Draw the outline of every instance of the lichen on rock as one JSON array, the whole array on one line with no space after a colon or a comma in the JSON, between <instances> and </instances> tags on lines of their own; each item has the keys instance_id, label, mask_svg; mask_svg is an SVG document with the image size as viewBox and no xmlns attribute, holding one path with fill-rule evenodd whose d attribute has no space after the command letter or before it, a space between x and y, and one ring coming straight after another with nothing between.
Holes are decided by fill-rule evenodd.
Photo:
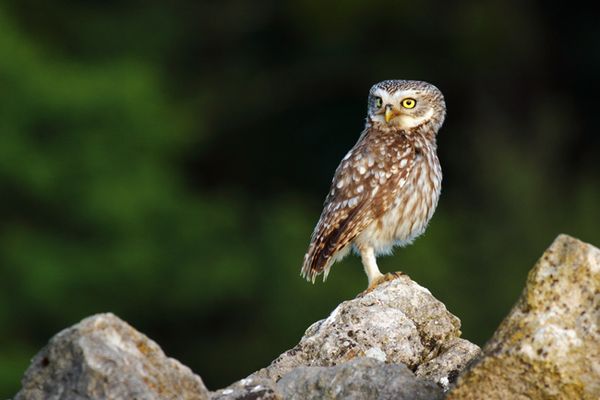
<instances>
[{"instance_id":1,"label":"lichen on rock","mask_svg":"<svg viewBox=\"0 0 600 400\"><path fill-rule=\"evenodd\" d=\"M600 399L600 250L566 235L560 235L543 255L529 274L525 288L520 298L483 350L484 356L460 378L458 385L450 392L449 399L505 399L509 398L546 399Z\"/></svg>"}]
</instances>

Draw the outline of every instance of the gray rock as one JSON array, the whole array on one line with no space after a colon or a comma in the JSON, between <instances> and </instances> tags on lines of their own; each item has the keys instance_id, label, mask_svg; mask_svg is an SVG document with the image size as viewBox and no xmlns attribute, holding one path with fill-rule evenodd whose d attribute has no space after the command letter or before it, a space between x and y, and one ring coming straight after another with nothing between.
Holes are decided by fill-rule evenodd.
<instances>
[{"instance_id":1,"label":"gray rock","mask_svg":"<svg viewBox=\"0 0 600 400\"><path fill-rule=\"evenodd\" d=\"M481 354L480 348L476 345L462 338L457 338L445 344L440 354L435 358L420 365L415 372L417 376L437 383L444 391L448 390L451 384L455 383L461 371L473 360Z\"/></svg>"},{"instance_id":2,"label":"gray rock","mask_svg":"<svg viewBox=\"0 0 600 400\"><path fill-rule=\"evenodd\" d=\"M484 356L460 377L456 387L450 391L448 399L600 399L600 250L566 235L560 235L537 263L529 274L525 289L517 303L484 348Z\"/></svg>"},{"instance_id":3,"label":"gray rock","mask_svg":"<svg viewBox=\"0 0 600 400\"><path fill-rule=\"evenodd\" d=\"M281 355L268 366L250 376L270 379L276 381L295 368L302 366L331 366L341 364L357 357L368 357L392 364L404 364L412 370L417 370L419 375L447 388L448 384L479 351L478 347L463 340L458 340L460 333L460 321L446 309L443 303L434 298L430 292L413 281L406 275L402 275L391 281L380 284L370 292L340 304L327 318L310 326L297 346ZM428 366L419 371L419 367L424 364Z\"/></svg>"},{"instance_id":4,"label":"gray rock","mask_svg":"<svg viewBox=\"0 0 600 400\"><path fill-rule=\"evenodd\" d=\"M54 336L46 347L35 356L22 381L22 389L13 400L41 400L134 399L138 400L171 399L209 399L209 394L200 377L194 375L190 369L173 359L166 357L158 345L112 314L99 314L88 318Z\"/></svg>"},{"instance_id":5,"label":"gray rock","mask_svg":"<svg viewBox=\"0 0 600 400\"><path fill-rule=\"evenodd\" d=\"M277 384L283 394L283 398L291 400L315 400L324 399L365 400L375 399L380 400L432 400L443 398L443 391L433 383L416 377L405 365L387 364L372 358L356 358L349 362L331 367L299 367L284 376Z\"/></svg>"}]
</instances>

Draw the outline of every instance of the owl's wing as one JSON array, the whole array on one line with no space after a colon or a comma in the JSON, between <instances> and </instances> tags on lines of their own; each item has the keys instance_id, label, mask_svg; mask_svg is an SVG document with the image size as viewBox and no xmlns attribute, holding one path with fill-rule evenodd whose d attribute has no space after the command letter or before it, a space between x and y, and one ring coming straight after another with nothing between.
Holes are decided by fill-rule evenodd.
<instances>
[{"instance_id":1,"label":"owl's wing","mask_svg":"<svg viewBox=\"0 0 600 400\"><path fill-rule=\"evenodd\" d=\"M325 280L332 264L346 255L350 250L351 241L370 224L392 207L399 192L407 182L415 161L414 146L401 134L389 141L374 141L369 139L368 130L361 137L355 146L342 161L337 169L320 218L311 237L311 241L303 263L302 276L313 282L320 273L325 272Z\"/></svg>"}]
</instances>

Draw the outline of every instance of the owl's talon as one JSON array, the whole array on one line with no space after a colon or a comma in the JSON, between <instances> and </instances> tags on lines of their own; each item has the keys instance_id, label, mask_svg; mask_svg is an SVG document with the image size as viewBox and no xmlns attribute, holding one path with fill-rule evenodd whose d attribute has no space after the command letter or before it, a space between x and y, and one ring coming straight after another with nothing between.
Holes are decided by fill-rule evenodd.
<instances>
[{"instance_id":1,"label":"owl's talon","mask_svg":"<svg viewBox=\"0 0 600 400\"><path fill-rule=\"evenodd\" d=\"M369 293L374 290L377 286L383 283L391 281L400 277L405 274L404 273L400 271L395 271L397 272L393 272L387 273L378 277L374 279L365 291L361 292L357 297L361 297Z\"/></svg>"},{"instance_id":2,"label":"owl's talon","mask_svg":"<svg viewBox=\"0 0 600 400\"><path fill-rule=\"evenodd\" d=\"M387 273L377 278L373 281L369 287L369 289L373 289L377 286L385 282L391 281L398 278L403 275L404 275L404 273L400 271L395 271L397 272L393 272Z\"/></svg>"}]
</instances>

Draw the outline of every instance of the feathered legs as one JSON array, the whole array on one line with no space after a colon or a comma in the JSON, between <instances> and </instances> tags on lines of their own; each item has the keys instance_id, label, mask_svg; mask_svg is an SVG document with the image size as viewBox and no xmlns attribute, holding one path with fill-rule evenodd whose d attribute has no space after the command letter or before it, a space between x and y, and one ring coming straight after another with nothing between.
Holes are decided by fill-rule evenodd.
<instances>
[{"instance_id":1,"label":"feathered legs","mask_svg":"<svg viewBox=\"0 0 600 400\"><path fill-rule=\"evenodd\" d=\"M361 293L361 296L370 292L378 285L384 282L393 280L404 274L401 272L395 272L384 274L381 273L377 265L373 247L366 246L359 248L364 269L368 279L368 287L365 291Z\"/></svg>"},{"instance_id":2,"label":"feathered legs","mask_svg":"<svg viewBox=\"0 0 600 400\"><path fill-rule=\"evenodd\" d=\"M383 276L378 267L376 262L376 258L372 247L365 247L359 249L364 269L367 275L368 279L369 288L376 285L379 279Z\"/></svg>"}]
</instances>

